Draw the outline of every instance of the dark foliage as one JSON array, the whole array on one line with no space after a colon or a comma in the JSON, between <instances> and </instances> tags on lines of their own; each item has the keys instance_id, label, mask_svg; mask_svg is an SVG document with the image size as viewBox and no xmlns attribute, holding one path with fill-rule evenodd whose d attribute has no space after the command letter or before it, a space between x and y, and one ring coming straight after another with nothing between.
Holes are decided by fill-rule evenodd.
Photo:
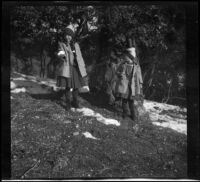
<instances>
[{"instance_id":1,"label":"dark foliage","mask_svg":"<svg viewBox=\"0 0 200 182\"><path fill-rule=\"evenodd\" d=\"M90 77L95 78L96 85L99 85L98 89L102 89L100 86L104 84L103 74L99 74L94 70L98 69L98 65L111 61L117 61L114 59L127 47L127 43L130 38L135 45L142 69L144 81L144 91L146 98L170 103L183 104L185 103L185 17L185 8L182 4L166 5L131 5L93 6L95 7L87 6L16 6L11 13L11 45L12 49L18 58L23 62L24 68L27 72L31 72L32 63L31 58L37 56L40 63L40 76L48 75L55 78L57 41L62 38L63 31L70 22L77 25L76 40L80 43L85 61L88 68ZM46 54L51 60L47 61ZM92 26L97 28L92 30ZM91 84L92 88L96 86ZM114 58L110 56L114 54Z\"/></svg>"}]
</instances>

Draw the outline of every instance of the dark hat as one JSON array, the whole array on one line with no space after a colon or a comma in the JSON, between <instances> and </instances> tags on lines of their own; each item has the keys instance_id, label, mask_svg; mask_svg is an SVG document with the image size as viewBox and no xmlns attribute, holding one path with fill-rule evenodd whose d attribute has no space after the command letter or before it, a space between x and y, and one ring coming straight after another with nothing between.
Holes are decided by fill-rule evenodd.
<instances>
[{"instance_id":1,"label":"dark hat","mask_svg":"<svg viewBox=\"0 0 200 182\"><path fill-rule=\"evenodd\" d=\"M70 24L66 27L65 31L65 35L69 35L73 37L75 36L74 30L75 31L73 26L74 25Z\"/></svg>"},{"instance_id":2,"label":"dark hat","mask_svg":"<svg viewBox=\"0 0 200 182\"><path fill-rule=\"evenodd\" d=\"M71 28L66 28L65 31L65 35L71 35L69 36L74 37L74 33L73 30L69 29Z\"/></svg>"}]
</instances>

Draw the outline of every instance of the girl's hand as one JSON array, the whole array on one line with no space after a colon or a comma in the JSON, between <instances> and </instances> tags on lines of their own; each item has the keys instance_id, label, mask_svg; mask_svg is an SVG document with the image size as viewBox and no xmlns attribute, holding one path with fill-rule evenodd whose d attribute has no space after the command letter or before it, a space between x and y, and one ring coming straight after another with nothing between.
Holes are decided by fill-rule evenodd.
<instances>
[{"instance_id":1,"label":"girl's hand","mask_svg":"<svg viewBox=\"0 0 200 182\"><path fill-rule=\"evenodd\" d=\"M109 98L109 104L112 105L113 105L115 101L115 98L112 93L111 95L110 93Z\"/></svg>"},{"instance_id":2,"label":"girl's hand","mask_svg":"<svg viewBox=\"0 0 200 182\"><path fill-rule=\"evenodd\" d=\"M118 74L118 78L123 80L124 79L126 78L126 75L124 74Z\"/></svg>"},{"instance_id":3,"label":"girl's hand","mask_svg":"<svg viewBox=\"0 0 200 182\"><path fill-rule=\"evenodd\" d=\"M59 51L58 54L58 56L64 56L65 54L65 52L63 51Z\"/></svg>"},{"instance_id":4,"label":"girl's hand","mask_svg":"<svg viewBox=\"0 0 200 182\"><path fill-rule=\"evenodd\" d=\"M65 60L66 56L64 52L65 51L59 51L57 55L62 59L60 60Z\"/></svg>"}]
</instances>

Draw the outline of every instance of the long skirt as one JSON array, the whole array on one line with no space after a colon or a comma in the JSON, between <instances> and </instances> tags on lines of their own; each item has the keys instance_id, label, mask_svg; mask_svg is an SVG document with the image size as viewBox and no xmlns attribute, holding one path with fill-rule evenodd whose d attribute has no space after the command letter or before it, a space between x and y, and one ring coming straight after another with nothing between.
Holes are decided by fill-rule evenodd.
<instances>
[{"instance_id":1,"label":"long skirt","mask_svg":"<svg viewBox=\"0 0 200 182\"><path fill-rule=\"evenodd\" d=\"M87 85L85 76L84 78L83 78L80 73L78 66L72 66L71 69L71 73L72 73L70 78L65 77L61 76L58 76L57 79L57 86L60 87L69 88L78 89L82 87Z\"/></svg>"}]
</instances>

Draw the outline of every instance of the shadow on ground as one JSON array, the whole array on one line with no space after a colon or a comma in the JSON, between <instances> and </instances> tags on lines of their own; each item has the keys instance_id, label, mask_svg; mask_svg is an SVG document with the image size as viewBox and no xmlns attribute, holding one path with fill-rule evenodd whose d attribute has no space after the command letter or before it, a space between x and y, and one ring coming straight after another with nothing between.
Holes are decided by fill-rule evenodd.
<instances>
[{"instance_id":1,"label":"shadow on ground","mask_svg":"<svg viewBox=\"0 0 200 182\"><path fill-rule=\"evenodd\" d=\"M115 113L120 111L119 106L117 108L117 105L113 105L109 104L109 97L106 93L102 92L90 92L88 93L84 93L80 94L80 97L83 98L83 99L91 104L91 106L93 106L103 109L103 108Z\"/></svg>"},{"instance_id":2,"label":"shadow on ground","mask_svg":"<svg viewBox=\"0 0 200 182\"><path fill-rule=\"evenodd\" d=\"M53 91L49 93L37 94L30 94L32 93L28 94L33 98L39 100L49 100L53 102L54 102L59 105L63 108L65 109L66 108L66 104L64 95L60 92L55 92Z\"/></svg>"},{"instance_id":3,"label":"shadow on ground","mask_svg":"<svg viewBox=\"0 0 200 182\"><path fill-rule=\"evenodd\" d=\"M87 93L81 93L79 94L79 98L81 106L86 107L90 107L90 108L94 106L99 108L103 108L109 110L110 112L114 112L116 113L118 111L116 107L108 104L108 95L102 92L94 93L95 92L91 92ZM55 102L65 108L66 102L66 100L65 95L63 91L58 91L56 92L52 90L47 89L46 91L46 93L30 93L30 96L34 98L35 99L41 99L50 100ZM46 89L47 88L44 88L42 89Z\"/></svg>"}]
</instances>

